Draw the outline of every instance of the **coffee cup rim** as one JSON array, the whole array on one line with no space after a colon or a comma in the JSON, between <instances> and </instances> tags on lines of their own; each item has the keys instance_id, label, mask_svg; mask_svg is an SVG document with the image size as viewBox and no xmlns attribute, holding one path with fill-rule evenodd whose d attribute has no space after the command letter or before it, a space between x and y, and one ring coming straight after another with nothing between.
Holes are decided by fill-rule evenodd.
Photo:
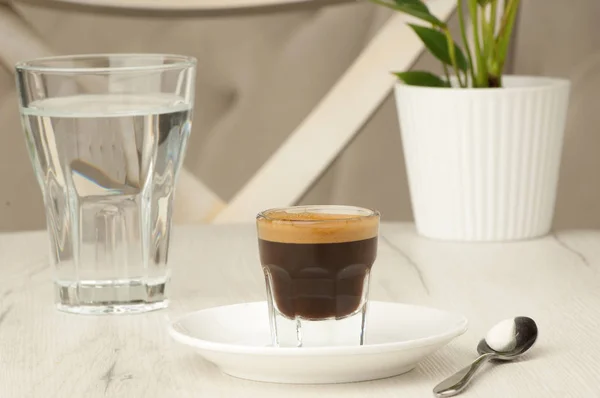
<instances>
[{"instance_id":1,"label":"coffee cup rim","mask_svg":"<svg viewBox=\"0 0 600 398\"><path fill-rule=\"evenodd\" d=\"M329 223L334 222L346 222L354 220L358 220L375 217L380 217L380 212L374 209L364 207L347 205L302 205L298 206L293 206L272 208L259 212L256 217L258 220L262 219L274 222L287 223L313 223L325 222ZM289 212L298 214L305 213L319 213L331 215L339 214L345 216L340 218L312 219L295 219L291 216L290 219L269 217L269 214L278 213L289 213ZM349 215L356 217L348 217Z\"/></svg>"}]
</instances>

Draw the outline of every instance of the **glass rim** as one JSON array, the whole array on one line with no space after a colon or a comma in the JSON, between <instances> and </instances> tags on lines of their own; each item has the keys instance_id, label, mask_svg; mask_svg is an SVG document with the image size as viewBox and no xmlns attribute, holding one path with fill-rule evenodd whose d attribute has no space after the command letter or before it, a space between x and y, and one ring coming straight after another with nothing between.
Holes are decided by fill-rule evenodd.
<instances>
[{"instance_id":1,"label":"glass rim","mask_svg":"<svg viewBox=\"0 0 600 398\"><path fill-rule=\"evenodd\" d=\"M380 212L374 209L356 206L346 205L301 205L299 206L292 206L276 208L272 208L259 212L256 217L257 220L263 219L276 222L282 223L305 224L325 222L329 223L334 222L346 222L354 220L358 220L375 217L380 217ZM347 216L350 215L355 217L328 218L323 220L299 219L285 219L269 217L269 214L279 212L286 212L290 210L301 210L303 209L308 210L305 212L310 212L310 209L319 210L337 210L337 213L327 213L330 215L334 215L338 214ZM361 212L365 212L365 214L354 214L350 211ZM342 211L346 209L348 213Z\"/></svg>"},{"instance_id":2,"label":"glass rim","mask_svg":"<svg viewBox=\"0 0 600 398\"><path fill-rule=\"evenodd\" d=\"M62 73L71 74L105 73L122 72L153 71L158 71L184 69L196 66L197 62L196 57L174 54L150 53L94 53L90 54L66 55L43 57L17 62L15 68L20 71L62 74ZM78 61L88 59L103 59L118 58L122 59L149 58L154 57L164 60L172 60L172 63L158 63L150 65L126 66L105 66L101 67L77 66L53 66L45 65L44 63L56 61L68 61L66 60Z\"/></svg>"}]
</instances>

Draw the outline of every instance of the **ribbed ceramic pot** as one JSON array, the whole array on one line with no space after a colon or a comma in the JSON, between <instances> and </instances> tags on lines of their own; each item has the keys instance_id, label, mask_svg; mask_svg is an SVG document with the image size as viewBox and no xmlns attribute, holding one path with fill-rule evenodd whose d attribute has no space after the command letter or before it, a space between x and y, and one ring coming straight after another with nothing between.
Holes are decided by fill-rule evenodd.
<instances>
[{"instance_id":1,"label":"ribbed ceramic pot","mask_svg":"<svg viewBox=\"0 0 600 398\"><path fill-rule=\"evenodd\" d=\"M398 84L395 91L415 221L419 234L436 239L459 241L503 241L533 238L547 234L552 226L570 87L568 80L548 78L508 76L503 79L503 89L457 89L420 87Z\"/></svg>"}]
</instances>

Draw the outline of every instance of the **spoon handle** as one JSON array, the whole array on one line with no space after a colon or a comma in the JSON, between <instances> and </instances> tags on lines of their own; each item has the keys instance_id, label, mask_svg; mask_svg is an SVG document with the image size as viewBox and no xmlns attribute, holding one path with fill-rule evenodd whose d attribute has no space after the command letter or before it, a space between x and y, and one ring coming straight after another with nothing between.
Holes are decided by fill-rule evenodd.
<instances>
[{"instance_id":1,"label":"spoon handle","mask_svg":"<svg viewBox=\"0 0 600 398\"><path fill-rule=\"evenodd\" d=\"M460 370L451 376L444 380L434 387L433 391L436 397L450 397L459 394L466 387L473 377L477 370L496 355L492 353L485 353L474 360L472 364Z\"/></svg>"}]
</instances>

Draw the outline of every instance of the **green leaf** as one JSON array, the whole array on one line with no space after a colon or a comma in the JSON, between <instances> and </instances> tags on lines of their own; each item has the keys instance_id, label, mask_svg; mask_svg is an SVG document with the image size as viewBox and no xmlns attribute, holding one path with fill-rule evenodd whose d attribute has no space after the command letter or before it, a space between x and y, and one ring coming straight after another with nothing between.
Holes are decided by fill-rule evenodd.
<instances>
[{"instance_id":1,"label":"green leaf","mask_svg":"<svg viewBox=\"0 0 600 398\"><path fill-rule=\"evenodd\" d=\"M493 1L491 0L477 0L478 4L483 7L487 6L489 4Z\"/></svg>"},{"instance_id":2,"label":"green leaf","mask_svg":"<svg viewBox=\"0 0 600 398\"><path fill-rule=\"evenodd\" d=\"M408 85L420 86L431 87L450 87L449 84L438 76L429 72L423 71L407 71L409 72L393 73L402 81Z\"/></svg>"},{"instance_id":3,"label":"green leaf","mask_svg":"<svg viewBox=\"0 0 600 398\"><path fill-rule=\"evenodd\" d=\"M399 6L409 6L423 12L431 14L426 4L421 0L394 0L395 4Z\"/></svg>"},{"instance_id":4,"label":"green leaf","mask_svg":"<svg viewBox=\"0 0 600 398\"><path fill-rule=\"evenodd\" d=\"M439 60L448 65L452 66L452 62L449 49L448 39L445 34L434 29L412 24L409 25L421 39L429 51ZM458 45L454 41L454 49L456 58L457 66L461 71L468 71L468 63L464 54Z\"/></svg>"},{"instance_id":5,"label":"green leaf","mask_svg":"<svg viewBox=\"0 0 600 398\"><path fill-rule=\"evenodd\" d=\"M428 9L427 9L415 4L417 3L413 0L408 0L408 4L406 1L400 1L393 3L383 0L369 0L376 4L381 5L386 7L406 14L430 23L438 27L442 28L446 28L446 24L430 13Z\"/></svg>"}]
</instances>

